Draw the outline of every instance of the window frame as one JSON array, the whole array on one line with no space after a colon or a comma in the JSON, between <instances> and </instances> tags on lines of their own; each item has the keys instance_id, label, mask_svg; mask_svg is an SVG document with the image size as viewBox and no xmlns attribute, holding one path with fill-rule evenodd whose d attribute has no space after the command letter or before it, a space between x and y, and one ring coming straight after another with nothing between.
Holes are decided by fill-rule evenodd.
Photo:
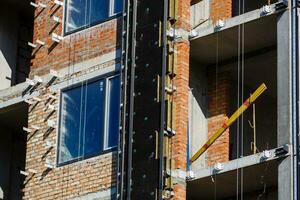
<instances>
[{"instance_id":1,"label":"window frame","mask_svg":"<svg viewBox=\"0 0 300 200\"><path fill-rule=\"evenodd\" d=\"M66 19L67 21L68 11L67 13L68 5L68 1L70 0L65 0L63 6L63 13L62 28L63 36L67 36L77 32L79 32L89 28L100 24L111 20L119 17L122 15L122 11L118 13L114 13L115 2L118 0L109 0L108 17L104 19L96 21L96 22L88 24L85 25L76 29L67 32L66 26L67 24Z\"/></svg>"},{"instance_id":2,"label":"window frame","mask_svg":"<svg viewBox=\"0 0 300 200\"><path fill-rule=\"evenodd\" d=\"M59 98L58 103L59 107L58 114L58 122L56 138L56 167L59 167L78 162L83 161L88 159L106 154L117 150L118 145L111 147L107 148L107 144L106 139L109 136L107 120L108 114L108 92L107 94L108 85L107 83L109 79L120 76L120 73L116 72L113 72L105 74L96 77L90 78L83 80L81 80L73 84L68 85L59 89ZM68 161L63 162L59 162L60 155L61 137L61 128L62 106L62 93L65 91L72 89L91 83L101 80L102 78L105 83L105 87L104 102L105 102L104 109L104 123L103 136L103 140L102 142L103 146L102 150L98 153L95 153L85 157L83 156L78 157ZM119 114L119 121L118 128L120 124L120 112ZM121 86L120 84L120 86L120 90L119 91L121 95ZM119 133L118 136L118 140L117 145L119 142ZM119 104L119 109L121 109L120 105Z\"/></svg>"}]
</instances>

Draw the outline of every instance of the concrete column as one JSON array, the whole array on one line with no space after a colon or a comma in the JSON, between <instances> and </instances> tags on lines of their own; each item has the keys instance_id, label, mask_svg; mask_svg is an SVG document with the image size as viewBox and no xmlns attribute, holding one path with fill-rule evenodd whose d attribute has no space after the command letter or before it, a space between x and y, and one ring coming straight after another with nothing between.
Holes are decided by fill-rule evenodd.
<instances>
[{"instance_id":1,"label":"concrete column","mask_svg":"<svg viewBox=\"0 0 300 200\"><path fill-rule=\"evenodd\" d=\"M277 142L278 146L280 146L287 143L291 144L291 124L290 117L291 119L290 100L290 85L291 87L290 80L291 80L290 73L290 38L289 15L289 11L286 11L279 15L278 14L277 25L277 42L278 46L277 57L277 93L277 108L278 106L277 115L278 126L277 129ZM285 200L292 199L292 160L290 156L280 162L278 168L278 200Z\"/></svg>"}]
</instances>

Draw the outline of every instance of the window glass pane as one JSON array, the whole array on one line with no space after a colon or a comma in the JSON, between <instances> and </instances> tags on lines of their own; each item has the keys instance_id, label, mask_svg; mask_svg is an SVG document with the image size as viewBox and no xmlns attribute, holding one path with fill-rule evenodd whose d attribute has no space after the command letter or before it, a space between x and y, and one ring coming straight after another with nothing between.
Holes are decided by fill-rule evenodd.
<instances>
[{"instance_id":1,"label":"window glass pane","mask_svg":"<svg viewBox=\"0 0 300 200\"><path fill-rule=\"evenodd\" d=\"M90 9L89 18L87 23L92 24L99 21L103 20L109 17L109 0L90 0Z\"/></svg>"},{"instance_id":2,"label":"window glass pane","mask_svg":"<svg viewBox=\"0 0 300 200\"><path fill-rule=\"evenodd\" d=\"M74 88L63 92L62 95L61 109L60 130L60 136L59 159L59 163L69 161L79 157L80 155L80 149L81 144L80 140L80 136L82 128L82 117L83 101L83 90L81 85L80 87Z\"/></svg>"},{"instance_id":3,"label":"window glass pane","mask_svg":"<svg viewBox=\"0 0 300 200\"><path fill-rule=\"evenodd\" d=\"M120 13L122 12L123 6L123 0L113 0L115 1L114 4L114 12L115 14Z\"/></svg>"},{"instance_id":4,"label":"window glass pane","mask_svg":"<svg viewBox=\"0 0 300 200\"><path fill-rule=\"evenodd\" d=\"M87 15L86 15L88 8L88 4L86 3L90 0L68 0L66 10L67 8L66 15L66 32L69 32L79 28L85 26L87 22Z\"/></svg>"},{"instance_id":5,"label":"window glass pane","mask_svg":"<svg viewBox=\"0 0 300 200\"><path fill-rule=\"evenodd\" d=\"M103 143L104 121L104 116L105 94L105 88L103 79L95 82L87 84L87 89L85 118L84 133L84 156L86 157L100 153L103 148Z\"/></svg>"},{"instance_id":6,"label":"window glass pane","mask_svg":"<svg viewBox=\"0 0 300 200\"><path fill-rule=\"evenodd\" d=\"M109 92L108 107L108 147L112 147L117 146L118 142L119 124L120 101L120 80L119 76L109 79L108 84L109 84L108 89L109 89L108 94Z\"/></svg>"},{"instance_id":7,"label":"window glass pane","mask_svg":"<svg viewBox=\"0 0 300 200\"><path fill-rule=\"evenodd\" d=\"M71 161L78 160L97 155L101 153L105 149L116 146L118 142L119 127L120 97L120 80L119 76L108 78L91 82L85 82L80 86L65 90L61 93L60 128L58 156L58 160L59 164ZM106 83L108 84L106 88Z\"/></svg>"},{"instance_id":8,"label":"window glass pane","mask_svg":"<svg viewBox=\"0 0 300 200\"><path fill-rule=\"evenodd\" d=\"M109 10L110 0L69 0L67 1L66 12L66 32L74 31L75 30L82 27L88 26L90 25L106 19L109 17Z\"/></svg>"}]
</instances>

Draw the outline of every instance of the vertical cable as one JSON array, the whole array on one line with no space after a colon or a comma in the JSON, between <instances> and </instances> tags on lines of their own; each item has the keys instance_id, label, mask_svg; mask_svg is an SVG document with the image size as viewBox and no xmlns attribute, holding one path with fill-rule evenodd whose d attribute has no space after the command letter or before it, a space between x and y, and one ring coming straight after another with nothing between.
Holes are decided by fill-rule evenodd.
<instances>
[{"instance_id":1,"label":"vertical cable","mask_svg":"<svg viewBox=\"0 0 300 200\"><path fill-rule=\"evenodd\" d=\"M242 77L241 84L241 99L243 102L244 98L244 86L245 88L244 81L244 45L245 35L244 24L241 25L242 30L241 35L241 79ZM244 114L242 114L241 119L241 156L239 157L243 157L244 155ZM244 171L242 167L241 170L241 193L241 200L243 200L243 191ZM245 11L245 0L242 0L242 13L246 12Z\"/></svg>"},{"instance_id":2,"label":"vertical cable","mask_svg":"<svg viewBox=\"0 0 300 200\"><path fill-rule=\"evenodd\" d=\"M242 77L241 84L242 89L241 94L241 99L243 102L244 98L244 86L245 88L244 81L244 24L242 24L242 39L241 46L242 44L241 51L241 79ZM243 157L244 155L244 114L242 114L241 119L241 156L239 157ZM241 200L243 200L243 180L244 172L243 168L241 168ZM244 0L243 1L243 14L244 12Z\"/></svg>"},{"instance_id":3,"label":"vertical cable","mask_svg":"<svg viewBox=\"0 0 300 200\"><path fill-rule=\"evenodd\" d=\"M239 151L240 147L240 136L239 138L240 130L240 118L238 118L237 121L236 135L237 135L236 153L237 165L236 170L237 168L236 177L236 199L238 200L239 198L239 175L238 160L240 153ZM239 24L238 29L238 59L237 68L238 66L237 75L237 108L239 107L240 103L240 55L241 51L240 46L241 40L240 42L241 33L241 29ZM241 0L239 2L239 6L238 11L239 9L239 16L241 13Z\"/></svg>"}]
</instances>

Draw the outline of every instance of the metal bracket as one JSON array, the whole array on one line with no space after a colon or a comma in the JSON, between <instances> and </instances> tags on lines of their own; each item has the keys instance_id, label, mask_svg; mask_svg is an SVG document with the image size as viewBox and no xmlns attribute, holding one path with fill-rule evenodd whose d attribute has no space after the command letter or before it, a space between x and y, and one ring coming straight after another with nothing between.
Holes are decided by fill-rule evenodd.
<instances>
[{"instance_id":1,"label":"metal bracket","mask_svg":"<svg viewBox=\"0 0 300 200\"><path fill-rule=\"evenodd\" d=\"M275 4L275 9L276 11L280 10L285 9L288 7L288 0L281 0L281 1Z\"/></svg>"},{"instance_id":2,"label":"metal bracket","mask_svg":"<svg viewBox=\"0 0 300 200\"><path fill-rule=\"evenodd\" d=\"M189 32L188 32L183 29L177 29L169 28L171 29L167 30L167 36L170 38L174 39L175 41L178 40L188 40L189 38Z\"/></svg>"},{"instance_id":3,"label":"metal bracket","mask_svg":"<svg viewBox=\"0 0 300 200\"><path fill-rule=\"evenodd\" d=\"M172 129L168 127L166 131L165 129L165 132L164 132L166 136L171 137L175 136L176 134L175 130Z\"/></svg>"},{"instance_id":4,"label":"metal bracket","mask_svg":"<svg viewBox=\"0 0 300 200\"><path fill-rule=\"evenodd\" d=\"M177 90L176 86L172 85L170 86L165 88L165 91L169 94L171 95L175 93Z\"/></svg>"}]
</instances>

